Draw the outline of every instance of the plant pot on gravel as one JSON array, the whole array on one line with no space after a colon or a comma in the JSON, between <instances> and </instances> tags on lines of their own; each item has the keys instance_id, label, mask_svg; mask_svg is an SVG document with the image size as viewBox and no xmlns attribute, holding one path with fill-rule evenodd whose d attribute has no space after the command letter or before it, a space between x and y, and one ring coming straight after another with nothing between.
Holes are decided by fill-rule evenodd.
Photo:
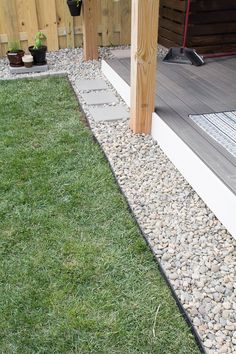
<instances>
[{"instance_id":1,"label":"plant pot on gravel","mask_svg":"<svg viewBox=\"0 0 236 354\"><path fill-rule=\"evenodd\" d=\"M30 52L33 57L33 61L34 65L44 65L48 62L46 62L46 58L47 46L42 46L39 48L34 48L34 46L30 46L29 49Z\"/></svg>"},{"instance_id":2,"label":"plant pot on gravel","mask_svg":"<svg viewBox=\"0 0 236 354\"><path fill-rule=\"evenodd\" d=\"M81 12L82 4L82 0L67 0L67 4L69 8L71 16L80 16Z\"/></svg>"},{"instance_id":3,"label":"plant pot on gravel","mask_svg":"<svg viewBox=\"0 0 236 354\"><path fill-rule=\"evenodd\" d=\"M33 57L34 66L35 65L44 65L47 63L46 58L47 46L45 45L43 45L43 43L46 39L46 37L42 32L38 32L35 37L35 42L34 46L30 46L29 49L30 52Z\"/></svg>"},{"instance_id":4,"label":"plant pot on gravel","mask_svg":"<svg viewBox=\"0 0 236 354\"><path fill-rule=\"evenodd\" d=\"M16 42L12 42L9 47L9 51L7 52L7 56L11 67L20 67L24 65L22 59L22 58L24 55L24 51L20 49L20 45L18 41L14 41Z\"/></svg>"}]
</instances>

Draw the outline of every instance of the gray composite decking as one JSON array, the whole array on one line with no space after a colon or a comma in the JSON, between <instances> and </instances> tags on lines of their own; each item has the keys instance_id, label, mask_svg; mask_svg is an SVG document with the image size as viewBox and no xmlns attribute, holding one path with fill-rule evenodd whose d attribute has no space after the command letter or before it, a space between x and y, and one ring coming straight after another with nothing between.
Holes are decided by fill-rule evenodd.
<instances>
[{"instance_id":1,"label":"gray composite decking","mask_svg":"<svg viewBox=\"0 0 236 354\"><path fill-rule=\"evenodd\" d=\"M236 57L232 57L221 59L209 59L204 66L200 67L184 64L169 64L158 61L157 77L156 106L156 111L161 118L200 158L225 184L236 195L236 159L232 156L227 155L221 145L216 142L212 139L200 128L189 119L189 115L194 114L201 114L236 110ZM130 85L130 58L125 58L114 58L106 60L109 65Z\"/></svg>"}]
</instances>

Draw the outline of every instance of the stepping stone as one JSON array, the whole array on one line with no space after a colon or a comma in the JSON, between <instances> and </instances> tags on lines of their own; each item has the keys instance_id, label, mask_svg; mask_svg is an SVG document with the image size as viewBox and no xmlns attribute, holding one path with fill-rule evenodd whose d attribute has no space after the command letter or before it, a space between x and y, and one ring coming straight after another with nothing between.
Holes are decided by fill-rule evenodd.
<instances>
[{"instance_id":1,"label":"stepping stone","mask_svg":"<svg viewBox=\"0 0 236 354\"><path fill-rule=\"evenodd\" d=\"M108 87L106 83L103 79L96 79L92 80L82 79L76 82L76 87L81 91L96 90L100 90L107 89Z\"/></svg>"},{"instance_id":2,"label":"stepping stone","mask_svg":"<svg viewBox=\"0 0 236 354\"><path fill-rule=\"evenodd\" d=\"M104 92L96 92L82 93L81 95L85 101L87 105L100 105L114 103L118 102L118 98L110 91L106 91Z\"/></svg>"},{"instance_id":3,"label":"stepping stone","mask_svg":"<svg viewBox=\"0 0 236 354\"><path fill-rule=\"evenodd\" d=\"M128 119L130 114L129 113L125 108L124 106L118 105L119 106L109 107L90 107L89 110L93 118L96 122L104 121L108 121L119 120Z\"/></svg>"}]
</instances>

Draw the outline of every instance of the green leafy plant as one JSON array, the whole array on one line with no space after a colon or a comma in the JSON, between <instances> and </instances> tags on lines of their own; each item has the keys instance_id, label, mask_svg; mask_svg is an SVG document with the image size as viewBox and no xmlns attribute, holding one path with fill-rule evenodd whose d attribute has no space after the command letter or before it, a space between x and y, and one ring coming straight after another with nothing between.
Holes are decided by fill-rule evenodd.
<instances>
[{"instance_id":1,"label":"green leafy plant","mask_svg":"<svg viewBox=\"0 0 236 354\"><path fill-rule=\"evenodd\" d=\"M20 42L16 40L11 42L10 41L9 48L9 52L14 53L16 53L20 51L21 50L20 46Z\"/></svg>"},{"instance_id":2,"label":"green leafy plant","mask_svg":"<svg viewBox=\"0 0 236 354\"><path fill-rule=\"evenodd\" d=\"M35 43L33 49L38 49L42 47L45 40L47 39L46 35L42 32L37 32L35 36Z\"/></svg>"}]
</instances>

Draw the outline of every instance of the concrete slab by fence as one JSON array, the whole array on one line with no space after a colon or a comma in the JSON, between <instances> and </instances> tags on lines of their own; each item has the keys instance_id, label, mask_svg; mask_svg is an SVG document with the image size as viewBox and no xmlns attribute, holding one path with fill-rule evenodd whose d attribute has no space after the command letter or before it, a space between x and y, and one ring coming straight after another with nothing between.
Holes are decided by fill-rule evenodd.
<instances>
[{"instance_id":1,"label":"concrete slab by fence","mask_svg":"<svg viewBox=\"0 0 236 354\"><path fill-rule=\"evenodd\" d=\"M77 81L76 82L76 86L79 91L99 90L103 90L108 88L108 87L106 83L103 79L95 79L93 80L81 79Z\"/></svg>"},{"instance_id":2,"label":"concrete slab by fence","mask_svg":"<svg viewBox=\"0 0 236 354\"><path fill-rule=\"evenodd\" d=\"M41 65L39 66L35 65L30 68L27 68L23 66L21 67L13 67L9 66L10 73L13 74L20 74L33 73L37 73L44 72L48 71L49 68L47 64L45 65Z\"/></svg>"},{"instance_id":3,"label":"concrete slab by fence","mask_svg":"<svg viewBox=\"0 0 236 354\"><path fill-rule=\"evenodd\" d=\"M119 120L128 119L129 117L129 113L124 106L118 105L117 106L111 107L90 107L89 110L93 118L96 122L103 121L108 121Z\"/></svg>"},{"instance_id":4,"label":"concrete slab by fence","mask_svg":"<svg viewBox=\"0 0 236 354\"><path fill-rule=\"evenodd\" d=\"M118 102L118 100L116 96L110 91L98 92L100 91L94 91L96 92L82 93L81 95L85 101L87 105L100 105L114 103Z\"/></svg>"}]
</instances>

